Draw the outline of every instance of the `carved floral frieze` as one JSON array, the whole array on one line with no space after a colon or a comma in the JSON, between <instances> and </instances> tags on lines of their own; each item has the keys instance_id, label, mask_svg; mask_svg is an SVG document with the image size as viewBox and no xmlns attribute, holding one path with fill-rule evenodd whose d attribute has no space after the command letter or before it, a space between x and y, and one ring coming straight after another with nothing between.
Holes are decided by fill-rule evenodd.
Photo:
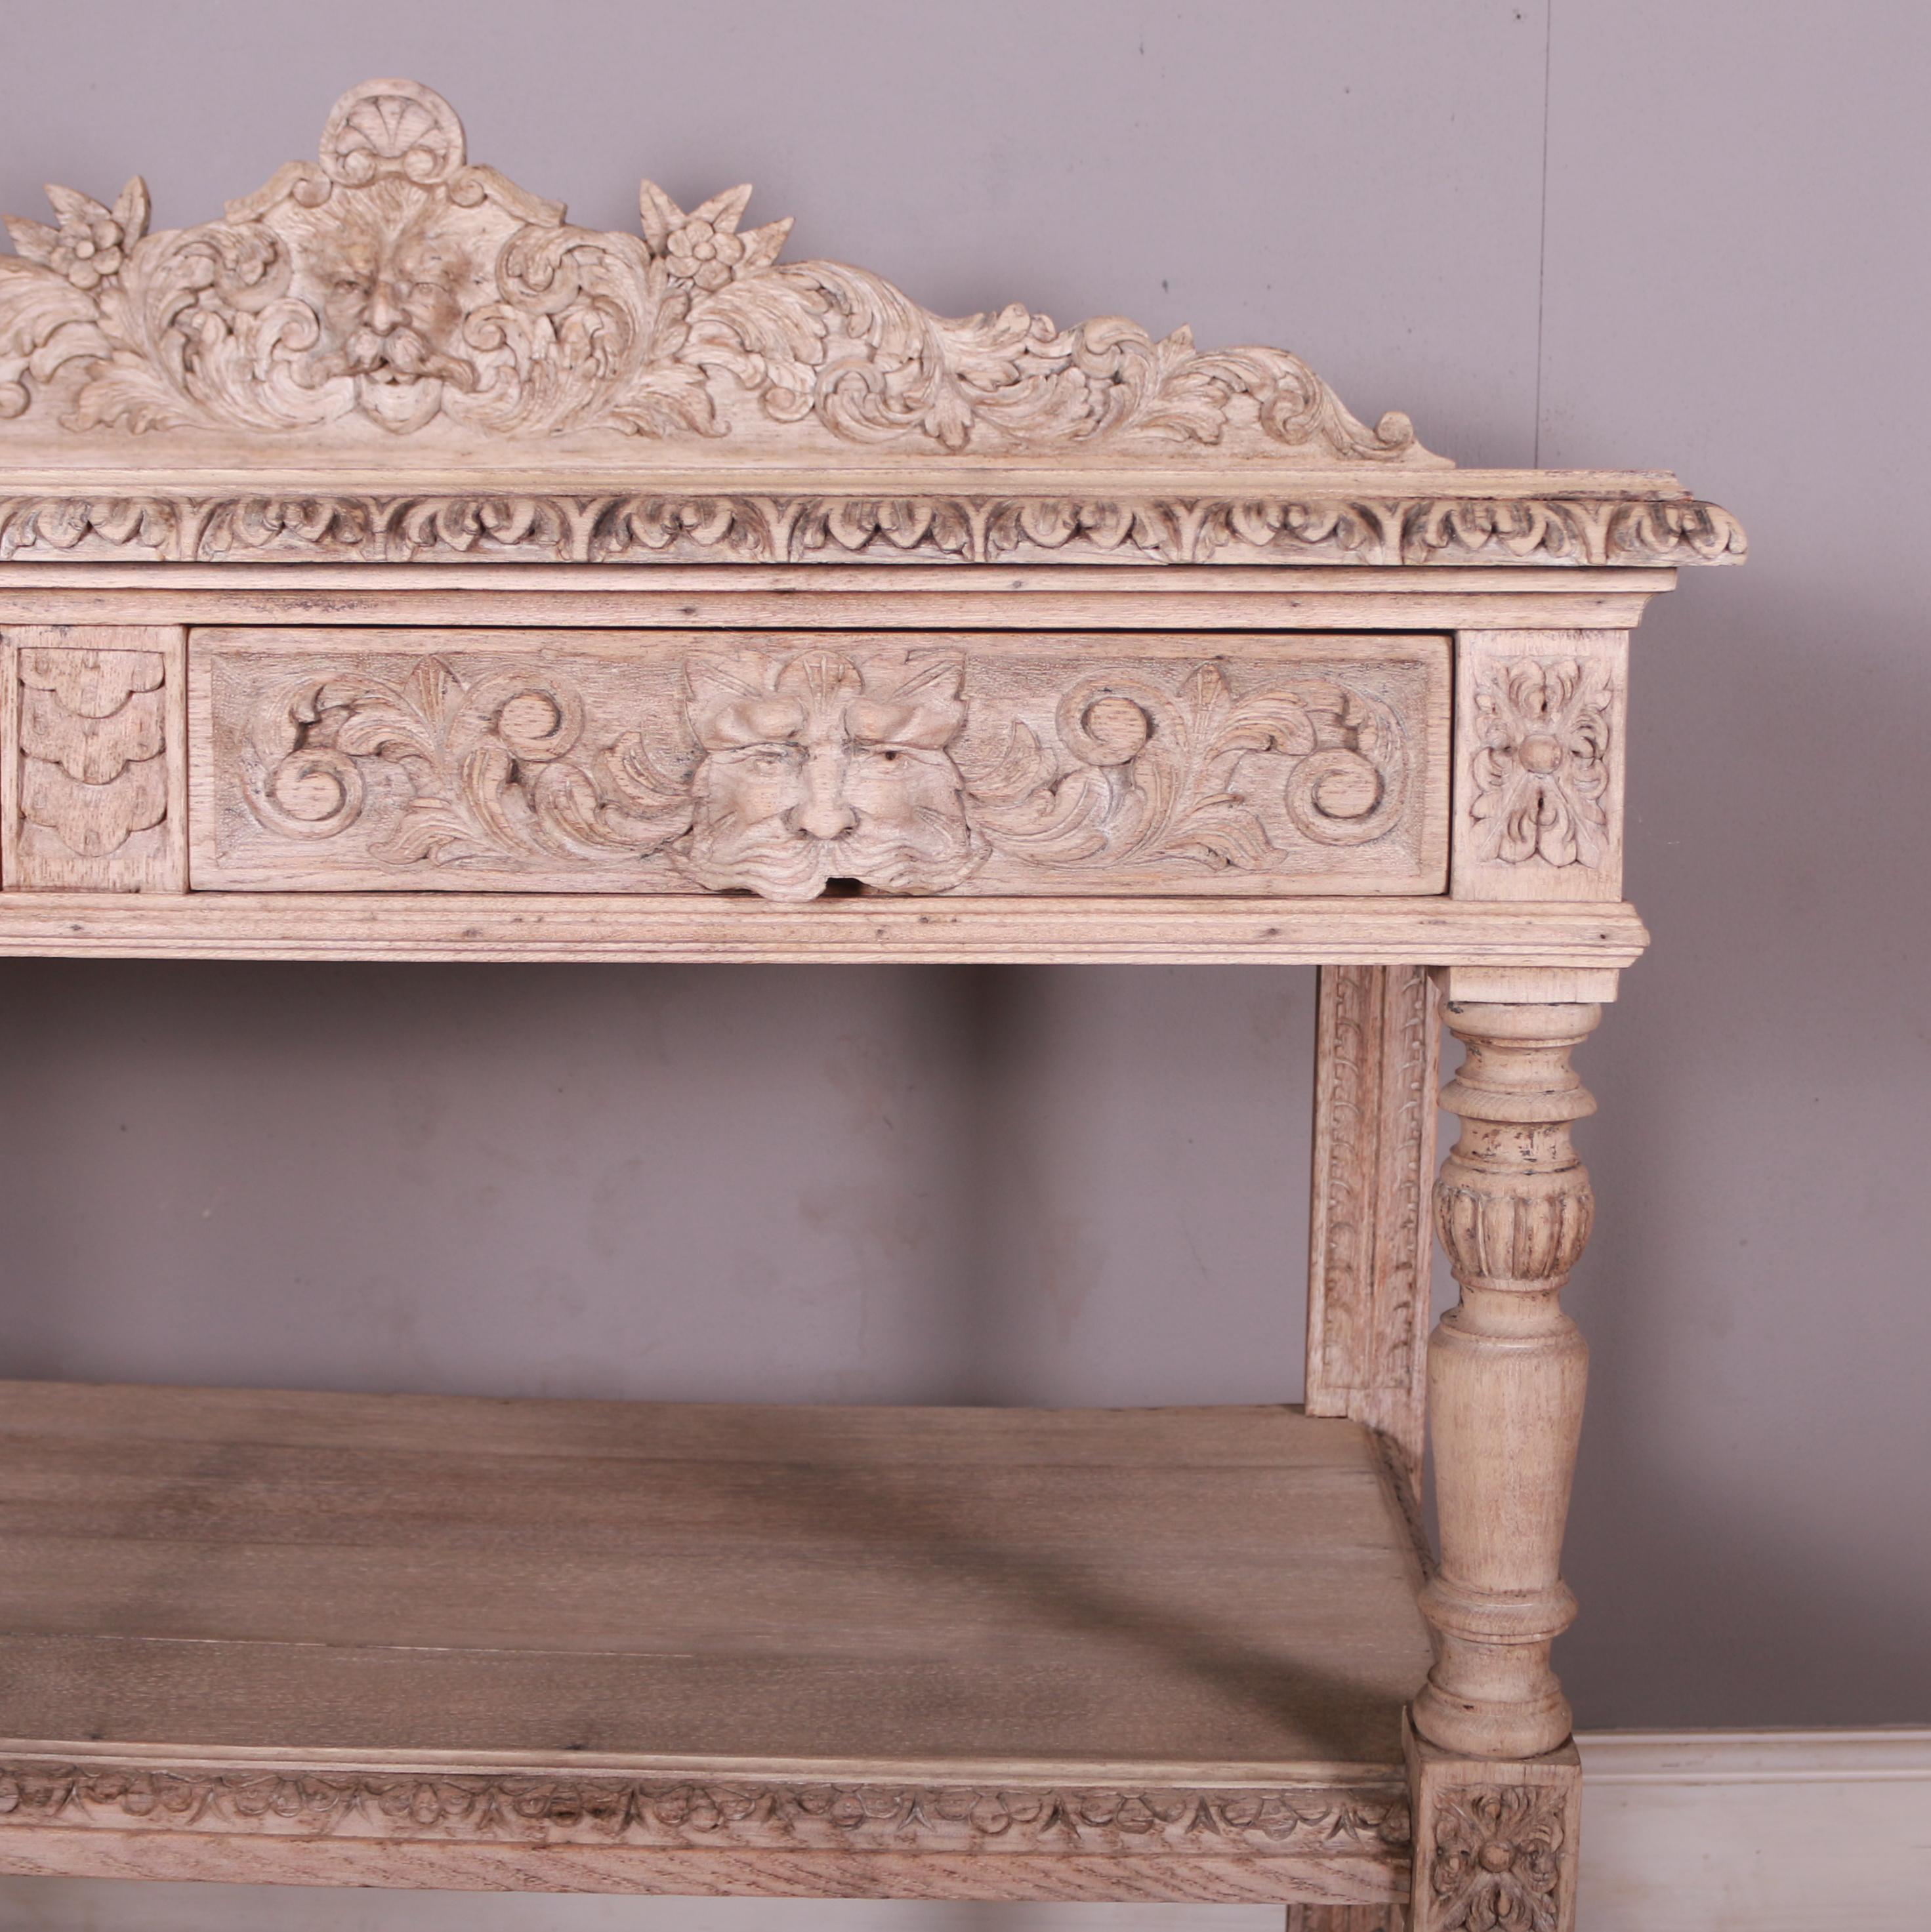
<instances>
[{"instance_id":1,"label":"carved floral frieze","mask_svg":"<svg viewBox=\"0 0 1931 1932\"><path fill-rule=\"evenodd\" d=\"M214 655L214 758L222 828L207 884L240 864L311 869L326 880L357 866L458 884L480 870L614 889L742 890L783 901L812 898L839 880L888 892L1104 889L1113 884L1266 891L1296 876L1365 870L1409 878L1422 857L1425 666L1358 670L1257 661L969 658L956 650L821 647L694 652L631 664L433 656L303 664L234 649Z\"/></svg>"},{"instance_id":2,"label":"carved floral frieze","mask_svg":"<svg viewBox=\"0 0 1931 1932\"><path fill-rule=\"evenodd\" d=\"M175 561L281 556L351 562L500 555L578 562L839 562L866 555L963 562L1129 559L1158 563L1299 562L1379 566L1447 564L1656 566L1743 561L1746 543L1734 518L1707 502L1578 496L1536 500L1304 496L978 495L679 494L636 491L197 495L80 490L0 496L0 556L133 554Z\"/></svg>"},{"instance_id":3,"label":"carved floral frieze","mask_svg":"<svg viewBox=\"0 0 1931 1932\"><path fill-rule=\"evenodd\" d=\"M1383 1859L1407 1846L1410 1813L1399 1792L1324 1789L1052 1788L627 1778L617 1776L464 1775L424 1772L238 1771L0 1764L0 1834L11 1825L395 1839L422 1838L545 1845L608 1844L670 1850L915 1850L1084 1854L1314 1855Z\"/></svg>"},{"instance_id":4,"label":"carved floral frieze","mask_svg":"<svg viewBox=\"0 0 1931 1932\"><path fill-rule=\"evenodd\" d=\"M149 235L146 188L134 180L111 206L65 188L50 190L57 224L11 220L17 256L0 259L0 417L21 416L59 382L67 430L305 432L353 420L405 437L439 422L496 436L543 436L580 430L680 440L809 423L837 442L948 451L1061 451L1089 444L1200 446L1354 463L1435 464L1398 412L1365 426L1297 356L1265 346L1200 352L1185 328L1158 340L1131 322L1108 316L1065 329L1018 305L958 320L934 316L878 277L832 262L779 262L789 221L740 228L751 190L732 188L686 213L647 180L640 190L641 233L596 232L568 224L562 208L468 160L461 122L440 95L409 80L374 80L349 92L327 119L317 163L291 163L214 223Z\"/></svg>"},{"instance_id":5,"label":"carved floral frieze","mask_svg":"<svg viewBox=\"0 0 1931 1932\"><path fill-rule=\"evenodd\" d=\"M1482 664L1473 692L1471 816L1481 856L1512 866L1539 861L1557 867L1600 866L1609 850L1610 825L1606 801L1611 784L1613 695L1607 669L1598 662L1504 659Z\"/></svg>"}]
</instances>

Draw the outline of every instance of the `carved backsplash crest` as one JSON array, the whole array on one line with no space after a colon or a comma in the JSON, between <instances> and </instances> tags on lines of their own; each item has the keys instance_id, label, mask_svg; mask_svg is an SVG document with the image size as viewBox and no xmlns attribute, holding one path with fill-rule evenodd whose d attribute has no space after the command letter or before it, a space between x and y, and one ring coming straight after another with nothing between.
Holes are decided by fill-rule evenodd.
<instances>
[{"instance_id":1,"label":"carved backsplash crest","mask_svg":"<svg viewBox=\"0 0 1931 1932\"><path fill-rule=\"evenodd\" d=\"M1439 466L1399 412L1365 426L1296 356L1269 347L1201 352L1184 328L1158 340L1128 320L1104 317L1065 329L1018 305L958 320L935 316L878 277L831 262L779 262L788 220L741 229L750 188L732 188L686 213L646 180L639 234L594 232L568 224L562 208L468 160L461 124L438 94L408 80L373 80L349 92L328 117L317 163L292 163L212 223L149 234L148 190L137 178L110 206L67 188L50 188L57 224L10 219L17 256L0 258L0 419L33 411L47 393L65 430L309 432L359 422L406 438L445 419L457 430L528 439L585 430L652 439L749 438L808 422L838 442L944 452L1064 454L1080 447L1215 450L1318 463Z\"/></svg>"}]
</instances>

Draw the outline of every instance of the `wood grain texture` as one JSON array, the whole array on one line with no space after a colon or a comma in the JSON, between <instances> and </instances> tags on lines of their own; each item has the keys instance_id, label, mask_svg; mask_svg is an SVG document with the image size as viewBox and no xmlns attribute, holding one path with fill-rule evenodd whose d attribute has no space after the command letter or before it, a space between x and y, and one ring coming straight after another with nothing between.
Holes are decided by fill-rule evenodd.
<instances>
[{"instance_id":1,"label":"wood grain texture","mask_svg":"<svg viewBox=\"0 0 1931 1932\"><path fill-rule=\"evenodd\" d=\"M943 899L860 896L788 904L731 896L223 892L175 899L106 895L0 894L0 955L198 958L905 963L1485 963L1534 968L1622 968L1635 962L1649 939L1632 908L1398 900Z\"/></svg>"},{"instance_id":2,"label":"wood grain texture","mask_svg":"<svg viewBox=\"0 0 1931 1932\"><path fill-rule=\"evenodd\" d=\"M1428 1285L1434 1245L1428 1195L1433 1174L1439 1035L1433 990L1425 968L1326 966L1320 977L1308 1312L1307 1406L1311 1414L1353 1416L1386 1438L1395 1453L1410 1496L1419 1498L1425 1426Z\"/></svg>"},{"instance_id":3,"label":"wood grain texture","mask_svg":"<svg viewBox=\"0 0 1931 1932\"><path fill-rule=\"evenodd\" d=\"M186 889L186 743L183 633L172 626L13 626L0 635L0 680L5 717L0 731L0 878L8 890L183 892Z\"/></svg>"},{"instance_id":4,"label":"wood grain texture","mask_svg":"<svg viewBox=\"0 0 1931 1932\"><path fill-rule=\"evenodd\" d=\"M1443 638L1149 635L1032 634L791 633L781 640L719 632L584 633L209 629L193 633L196 887L689 892L693 886L809 900L835 878L893 892L1012 895L1432 893L1446 880L1448 648Z\"/></svg>"},{"instance_id":5,"label":"wood grain texture","mask_svg":"<svg viewBox=\"0 0 1931 1932\"><path fill-rule=\"evenodd\" d=\"M867 1895L1387 1899L1405 1880L1407 1834L1398 1713L1428 1662L1413 1553L1363 1430L1284 1410L1069 1412L778 1409L11 1385L0 1390L0 1869L104 1871L155 1845L151 1874L302 1877L320 1857L386 1883L532 1883L536 1864L644 1889L815 1890Z\"/></svg>"},{"instance_id":6,"label":"wood grain texture","mask_svg":"<svg viewBox=\"0 0 1931 1932\"><path fill-rule=\"evenodd\" d=\"M0 622L142 621L201 624L342 622L596 628L985 628L1112 631L1185 628L1252 630L1633 628L1653 596L1671 588L1674 571L1461 568L1451 573L1378 568L1194 567L1146 572L1061 565L1048 568L734 565L536 566L465 560L383 568L311 563L112 566L78 560L0 566Z\"/></svg>"}]
</instances>

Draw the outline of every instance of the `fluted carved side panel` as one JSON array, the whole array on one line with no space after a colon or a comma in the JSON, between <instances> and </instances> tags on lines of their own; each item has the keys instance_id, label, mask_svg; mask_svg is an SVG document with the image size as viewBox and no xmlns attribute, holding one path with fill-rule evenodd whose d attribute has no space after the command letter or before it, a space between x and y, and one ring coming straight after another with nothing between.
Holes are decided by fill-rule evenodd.
<instances>
[{"instance_id":1,"label":"fluted carved side panel","mask_svg":"<svg viewBox=\"0 0 1931 1932\"><path fill-rule=\"evenodd\" d=\"M1323 967L1320 976L1310 1272L1307 1403L1310 1414L1352 1416L1374 1428L1396 1450L1412 1496L1419 1494L1431 1240L1428 1204L1434 1162L1438 1034L1433 988L1426 970L1416 967Z\"/></svg>"},{"instance_id":2,"label":"fluted carved side panel","mask_svg":"<svg viewBox=\"0 0 1931 1932\"><path fill-rule=\"evenodd\" d=\"M6 632L4 675L7 742L4 762L4 884L9 890L178 892L185 890L185 728L183 636L178 628L158 627L43 626L13 628Z\"/></svg>"},{"instance_id":3,"label":"fluted carved side panel","mask_svg":"<svg viewBox=\"0 0 1931 1932\"><path fill-rule=\"evenodd\" d=\"M738 892L799 902L833 890L916 895L1418 893L1440 891L1446 870L1448 651L1441 638L1111 637L908 634L204 630L194 636L195 884L200 889Z\"/></svg>"}]
</instances>

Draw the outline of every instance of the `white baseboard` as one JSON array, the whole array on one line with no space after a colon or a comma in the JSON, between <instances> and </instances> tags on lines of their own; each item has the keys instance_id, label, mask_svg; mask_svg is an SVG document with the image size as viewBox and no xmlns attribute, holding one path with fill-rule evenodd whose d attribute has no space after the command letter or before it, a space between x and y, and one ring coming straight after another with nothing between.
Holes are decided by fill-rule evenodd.
<instances>
[{"instance_id":1,"label":"white baseboard","mask_svg":"<svg viewBox=\"0 0 1931 1932\"><path fill-rule=\"evenodd\" d=\"M1585 1792L1579 1932L1931 1932L1931 1729L1864 1731L1596 1732L1581 1737ZM406 1893L0 1877L0 1925L8 1932L1281 1932L1279 1907L1071 1905L1002 1906Z\"/></svg>"},{"instance_id":2,"label":"white baseboard","mask_svg":"<svg viewBox=\"0 0 1931 1932\"><path fill-rule=\"evenodd\" d=\"M1927 1932L1931 1927L1931 1729L1859 1730L1600 1732L1580 1736L1584 1792L1578 1932Z\"/></svg>"}]
</instances>

